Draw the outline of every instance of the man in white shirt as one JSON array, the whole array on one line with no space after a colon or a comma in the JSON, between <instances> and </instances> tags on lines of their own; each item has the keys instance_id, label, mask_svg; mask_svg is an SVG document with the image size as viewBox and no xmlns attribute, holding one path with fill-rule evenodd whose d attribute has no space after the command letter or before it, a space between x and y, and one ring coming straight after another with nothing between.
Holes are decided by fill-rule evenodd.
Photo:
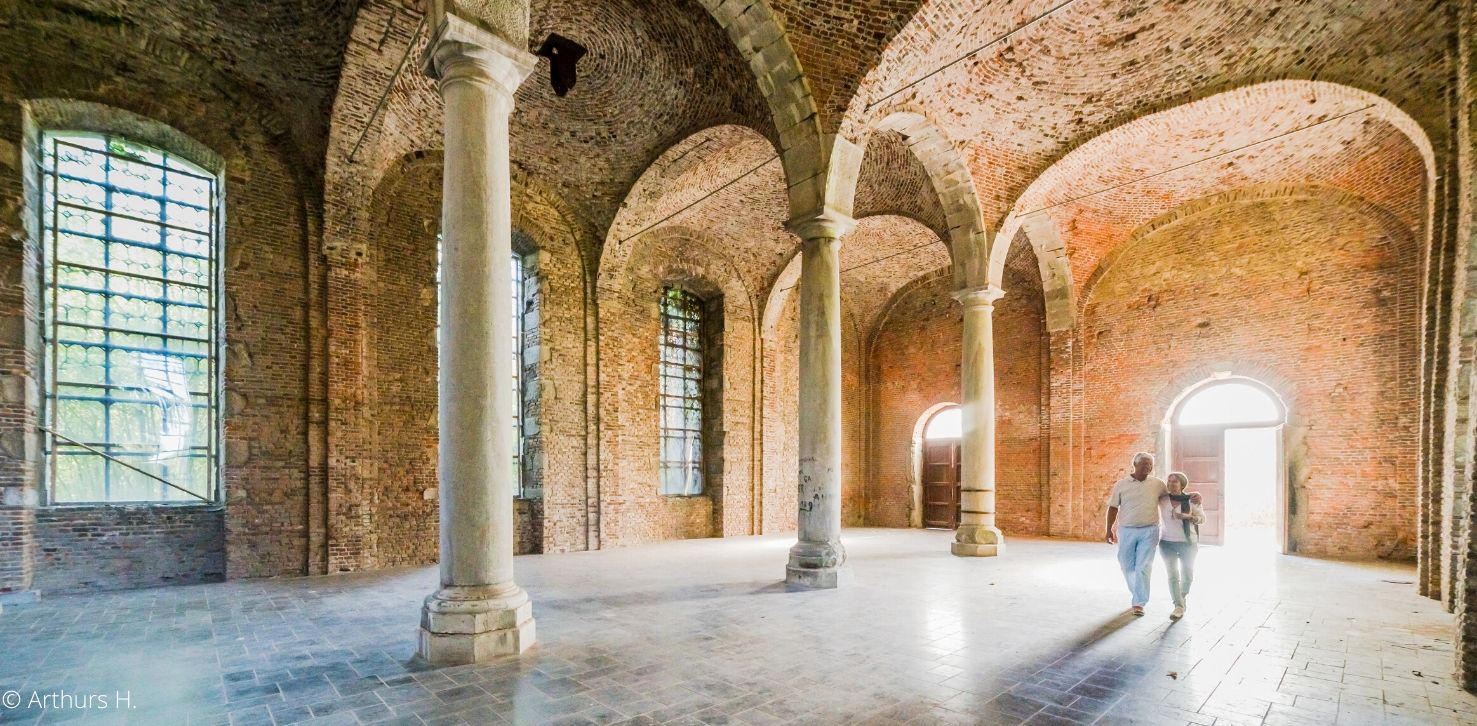
<instances>
[{"instance_id":1,"label":"man in white shirt","mask_svg":"<svg viewBox=\"0 0 1477 726\"><path fill-rule=\"evenodd\" d=\"M1160 539L1159 514L1159 498L1168 496L1164 480L1149 476L1154 467L1154 457L1146 452L1140 452L1133 457L1133 474L1116 482L1108 501L1105 541L1110 544L1118 543L1118 559L1132 597L1132 615L1142 616L1149 597L1154 554ZM1115 535L1115 522L1119 528Z\"/></svg>"}]
</instances>

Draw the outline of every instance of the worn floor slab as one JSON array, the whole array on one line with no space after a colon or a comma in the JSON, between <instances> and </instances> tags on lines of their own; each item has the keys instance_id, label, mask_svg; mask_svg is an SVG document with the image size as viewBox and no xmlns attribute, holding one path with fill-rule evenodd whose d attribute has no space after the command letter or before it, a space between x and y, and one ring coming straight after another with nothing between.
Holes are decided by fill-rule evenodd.
<instances>
[{"instance_id":1,"label":"worn floor slab","mask_svg":"<svg viewBox=\"0 0 1477 726\"><path fill-rule=\"evenodd\" d=\"M734 723L1121 723L1178 724L1477 723L1477 699L1451 685L1453 618L1414 592L1410 567L1352 564L1204 549L1188 618L1171 625L1162 567L1156 567L1154 599L1144 619L1123 614L1128 601L1110 546L1012 537L1006 557L953 558L949 532L863 529L845 532L853 579L841 590L787 592L781 584L790 536L676 542L621 550L518 558L519 579L533 596L540 644L527 655L486 665L427 670L411 662L421 601L437 580L434 567L346 576L258 581L52 598L0 614L0 699L21 698L20 708L0 708L0 722L185 724Z\"/></svg>"}]
</instances>

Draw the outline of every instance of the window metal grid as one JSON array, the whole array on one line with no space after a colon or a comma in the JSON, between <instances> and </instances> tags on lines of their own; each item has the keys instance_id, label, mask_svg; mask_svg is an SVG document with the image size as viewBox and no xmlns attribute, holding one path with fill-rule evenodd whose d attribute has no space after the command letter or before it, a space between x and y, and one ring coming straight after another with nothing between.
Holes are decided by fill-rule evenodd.
<instances>
[{"instance_id":1,"label":"window metal grid","mask_svg":"<svg viewBox=\"0 0 1477 726\"><path fill-rule=\"evenodd\" d=\"M168 153L109 135L56 131L43 134L41 177L45 298L42 329L45 345L44 451L49 502L56 504L137 501L220 501L220 367L218 186L216 178L196 165Z\"/></svg>"},{"instance_id":2,"label":"window metal grid","mask_svg":"<svg viewBox=\"0 0 1477 726\"><path fill-rule=\"evenodd\" d=\"M703 301L695 295L679 288L666 287L661 296L661 333L659 366L660 466L660 491L662 495L683 496L699 495L703 491L702 468L702 402L703 356L702 335Z\"/></svg>"},{"instance_id":3,"label":"window metal grid","mask_svg":"<svg viewBox=\"0 0 1477 726\"><path fill-rule=\"evenodd\" d=\"M513 447L513 474L515 485L515 496L523 497L526 491L523 462L523 446L525 437L524 420L523 360L525 339L524 332L524 274L522 257L515 253L511 259L512 333L512 358L513 421L515 436Z\"/></svg>"}]
</instances>

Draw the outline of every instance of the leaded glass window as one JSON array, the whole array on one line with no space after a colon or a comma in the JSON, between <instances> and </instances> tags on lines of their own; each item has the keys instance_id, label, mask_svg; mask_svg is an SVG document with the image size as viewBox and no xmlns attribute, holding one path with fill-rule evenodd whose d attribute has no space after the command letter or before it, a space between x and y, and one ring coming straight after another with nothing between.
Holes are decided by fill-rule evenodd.
<instances>
[{"instance_id":1,"label":"leaded glass window","mask_svg":"<svg viewBox=\"0 0 1477 726\"><path fill-rule=\"evenodd\" d=\"M52 503L218 500L219 496L219 283L218 192L216 176L183 158L111 135L48 131L42 137L43 324L46 387L44 452L46 456L49 498Z\"/></svg>"},{"instance_id":2,"label":"leaded glass window","mask_svg":"<svg viewBox=\"0 0 1477 726\"><path fill-rule=\"evenodd\" d=\"M702 407L703 351L702 339L703 301L688 291L670 287L663 290L661 301L660 382L660 492L664 495L690 496L702 493Z\"/></svg>"}]
</instances>

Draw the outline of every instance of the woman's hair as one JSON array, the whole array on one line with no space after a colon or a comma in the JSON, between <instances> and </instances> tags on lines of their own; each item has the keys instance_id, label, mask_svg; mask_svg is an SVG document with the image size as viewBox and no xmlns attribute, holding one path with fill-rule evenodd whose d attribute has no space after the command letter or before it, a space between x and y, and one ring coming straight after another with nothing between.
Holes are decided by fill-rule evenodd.
<instances>
[{"instance_id":1,"label":"woman's hair","mask_svg":"<svg viewBox=\"0 0 1477 726\"><path fill-rule=\"evenodd\" d=\"M1178 478L1183 482L1185 487L1188 487L1189 483L1187 475L1179 471L1173 471L1167 475L1166 482Z\"/></svg>"}]
</instances>

